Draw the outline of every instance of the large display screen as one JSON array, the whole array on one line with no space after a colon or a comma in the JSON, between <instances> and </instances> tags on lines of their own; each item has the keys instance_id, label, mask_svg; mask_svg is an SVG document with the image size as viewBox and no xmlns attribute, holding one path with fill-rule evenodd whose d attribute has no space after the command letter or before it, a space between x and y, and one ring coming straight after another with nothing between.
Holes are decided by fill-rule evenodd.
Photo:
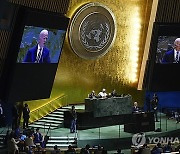
<instances>
[{"instance_id":1,"label":"large display screen","mask_svg":"<svg viewBox=\"0 0 180 154\"><path fill-rule=\"evenodd\" d=\"M178 50L179 46L177 46L177 41L180 40L178 36L158 36L157 50L156 53L156 63L166 64L179 63L179 55L176 55L176 52L180 52Z\"/></svg>"},{"instance_id":2,"label":"large display screen","mask_svg":"<svg viewBox=\"0 0 180 154\"><path fill-rule=\"evenodd\" d=\"M52 29L39 27L31 26L25 26L21 42L17 60L17 63L58 63L60 55L61 55L62 47L64 40L66 32L67 31L62 30ZM39 56L38 52L42 52ZM42 51L39 50L41 49Z\"/></svg>"},{"instance_id":3,"label":"large display screen","mask_svg":"<svg viewBox=\"0 0 180 154\"><path fill-rule=\"evenodd\" d=\"M145 75L144 80L144 86L147 90L152 91L180 91L180 82L177 81L180 77L180 67L179 63L180 59L180 33L179 28L180 30L180 24L160 23L154 23L152 36L150 46L149 54L147 62Z\"/></svg>"},{"instance_id":4,"label":"large display screen","mask_svg":"<svg viewBox=\"0 0 180 154\"><path fill-rule=\"evenodd\" d=\"M50 12L41 10L24 7L20 6L18 10L17 15L12 28L12 34L7 57L5 67L1 81L1 87L2 91L0 91L1 98L7 101L17 102L18 101L25 101L43 99L49 98L51 93L52 88L62 52L64 42L67 29L68 28L69 18L59 13Z\"/></svg>"}]
</instances>

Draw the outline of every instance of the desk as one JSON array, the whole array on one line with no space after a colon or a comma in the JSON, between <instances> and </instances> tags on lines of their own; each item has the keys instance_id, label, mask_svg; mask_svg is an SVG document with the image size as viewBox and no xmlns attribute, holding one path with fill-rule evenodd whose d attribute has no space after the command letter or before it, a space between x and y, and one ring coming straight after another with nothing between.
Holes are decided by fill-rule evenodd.
<instances>
[{"instance_id":1,"label":"desk","mask_svg":"<svg viewBox=\"0 0 180 154\"><path fill-rule=\"evenodd\" d=\"M130 120L128 124L127 122L124 126L124 131L130 133L136 133L143 132L154 131L155 129L154 114L153 112L149 112L145 113L139 113L131 114L131 119L132 117L131 122Z\"/></svg>"},{"instance_id":2,"label":"desk","mask_svg":"<svg viewBox=\"0 0 180 154\"><path fill-rule=\"evenodd\" d=\"M131 114L132 112L132 97L129 95L127 95L123 97L113 97L104 99L100 98L98 99L92 99L86 98L85 101L85 111L89 112L93 112L94 117L99 117L110 116L126 114Z\"/></svg>"}]
</instances>

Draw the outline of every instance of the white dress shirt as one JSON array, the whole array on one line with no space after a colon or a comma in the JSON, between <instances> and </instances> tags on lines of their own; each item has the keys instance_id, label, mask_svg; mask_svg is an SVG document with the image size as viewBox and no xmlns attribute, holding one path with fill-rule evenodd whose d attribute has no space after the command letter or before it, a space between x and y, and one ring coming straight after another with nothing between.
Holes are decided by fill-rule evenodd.
<instances>
[{"instance_id":1,"label":"white dress shirt","mask_svg":"<svg viewBox=\"0 0 180 154\"><path fill-rule=\"evenodd\" d=\"M174 49L174 61L176 62L177 61L178 62L179 61L180 51L178 51ZM178 53L178 58L177 56ZM177 58L177 59L176 60L176 58Z\"/></svg>"},{"instance_id":2,"label":"white dress shirt","mask_svg":"<svg viewBox=\"0 0 180 154\"><path fill-rule=\"evenodd\" d=\"M101 93L97 94L103 98L106 98L107 97L107 93L103 92L99 92Z\"/></svg>"},{"instance_id":3,"label":"white dress shirt","mask_svg":"<svg viewBox=\"0 0 180 154\"><path fill-rule=\"evenodd\" d=\"M3 115L3 110L1 105L0 108L0 115Z\"/></svg>"}]
</instances>

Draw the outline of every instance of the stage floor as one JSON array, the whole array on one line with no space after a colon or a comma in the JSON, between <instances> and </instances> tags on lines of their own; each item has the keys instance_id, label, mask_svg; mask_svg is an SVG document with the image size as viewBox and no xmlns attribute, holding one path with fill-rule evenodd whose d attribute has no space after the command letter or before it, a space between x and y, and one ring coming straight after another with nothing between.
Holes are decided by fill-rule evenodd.
<instances>
[{"instance_id":1,"label":"stage floor","mask_svg":"<svg viewBox=\"0 0 180 154\"><path fill-rule=\"evenodd\" d=\"M91 146L96 145L102 141L108 140L106 141L111 143L112 139L116 140L132 139L132 136L135 134L124 132L124 125L114 125L116 126L111 126L98 128L83 130L78 130L77 133L70 133L70 130L67 128L60 128L52 130L50 130L48 135L51 136L56 136L60 137L62 136L77 137L79 147L81 147L87 144L87 143L91 145ZM159 132L154 131L148 132L145 133L146 136L152 136L156 137L157 136L164 136L167 134L171 135L170 134L178 130L179 129L180 131L180 123L176 123L175 119L168 119L165 114L161 113L158 113L158 117L160 122L156 122L155 125L155 129L161 128L161 131ZM84 109L84 105L76 105L76 109ZM1 132L5 133L8 128L0 128L0 132L3 133ZM47 132L47 130L41 129L40 131L44 134L48 133ZM123 150L122 152L126 153L130 153L129 149L127 150ZM117 151L112 150L107 153L113 153ZM67 107L70 108L71 108L71 106Z\"/></svg>"},{"instance_id":2,"label":"stage floor","mask_svg":"<svg viewBox=\"0 0 180 154\"><path fill-rule=\"evenodd\" d=\"M116 126L112 126L96 128L84 130L78 130L77 132L77 136L79 140L87 139L99 139L118 138L123 138L132 137L133 134L124 132L124 125L114 125ZM176 131L174 130L180 129L180 123L176 123L176 120L174 119L168 119L165 114L161 113L158 113L159 122L155 122L155 129L160 128L161 128L161 132L155 132L153 131L144 133L148 135L159 134L167 132ZM51 135L54 136L58 135L59 136L74 136L75 134L70 133L69 129L65 128L58 128L60 129L51 130ZM76 105L76 109L84 109L84 105ZM70 106L69 108L71 108Z\"/></svg>"},{"instance_id":3,"label":"stage floor","mask_svg":"<svg viewBox=\"0 0 180 154\"><path fill-rule=\"evenodd\" d=\"M97 128L82 130L78 130L76 135L75 133L71 134L69 129L65 128L61 128L53 130L51 130L50 135L51 136L64 136L77 137L78 141L78 146L81 147L85 146L86 143L90 144L91 146L99 144L103 145L108 146L109 142L111 144L116 144L116 142L122 143L123 140L130 140L124 144L129 144L128 148L129 147L130 148L130 142L132 143L131 139L134 134L130 133L124 132L124 125L114 125L116 126L112 126ZM155 130L159 128L162 130L159 132L153 131L149 132L145 132L145 136L161 137L173 134L176 134L176 130L180 130L180 123L176 123L176 120L174 119L168 119L164 113L158 113L158 117L160 122L155 122ZM84 105L76 105L76 109L84 109Z\"/></svg>"}]
</instances>

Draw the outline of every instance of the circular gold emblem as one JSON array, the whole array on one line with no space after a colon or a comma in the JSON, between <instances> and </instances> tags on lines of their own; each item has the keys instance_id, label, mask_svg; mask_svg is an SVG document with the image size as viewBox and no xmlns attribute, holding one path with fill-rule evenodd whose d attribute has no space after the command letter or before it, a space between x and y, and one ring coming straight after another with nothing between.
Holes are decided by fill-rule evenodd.
<instances>
[{"instance_id":1,"label":"circular gold emblem","mask_svg":"<svg viewBox=\"0 0 180 154\"><path fill-rule=\"evenodd\" d=\"M74 52L79 56L86 59L95 59L100 57L106 54L107 53L115 38L116 27L115 26L115 21L114 17L112 13L107 7L102 5L98 3L89 3L78 9L78 10L74 15L70 24L69 37L70 44Z\"/></svg>"}]
</instances>

